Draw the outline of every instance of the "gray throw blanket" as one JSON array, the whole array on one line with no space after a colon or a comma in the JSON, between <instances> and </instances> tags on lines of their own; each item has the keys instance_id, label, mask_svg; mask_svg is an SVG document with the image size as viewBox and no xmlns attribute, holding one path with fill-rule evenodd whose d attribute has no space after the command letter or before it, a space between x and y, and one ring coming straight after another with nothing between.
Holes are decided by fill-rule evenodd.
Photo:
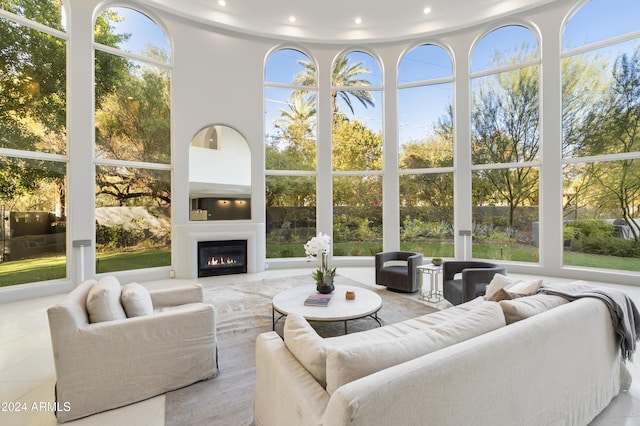
<instances>
[{"instance_id":1,"label":"gray throw blanket","mask_svg":"<svg viewBox=\"0 0 640 426\"><path fill-rule=\"evenodd\" d=\"M622 291L610 288L596 287L580 281L563 284L544 284L537 292L542 293L560 296L572 301L584 297L591 297L599 299L605 303L609 310L611 317L615 333L620 337L620 346L622 353L623 360L630 360L636 349L636 343L640 338L640 315L633 301Z\"/></svg>"}]
</instances>

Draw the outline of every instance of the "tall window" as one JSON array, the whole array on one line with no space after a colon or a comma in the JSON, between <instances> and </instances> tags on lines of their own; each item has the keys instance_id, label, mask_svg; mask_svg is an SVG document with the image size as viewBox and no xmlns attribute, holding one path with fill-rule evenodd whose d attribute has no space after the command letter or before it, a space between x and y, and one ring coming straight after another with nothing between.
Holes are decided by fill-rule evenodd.
<instances>
[{"instance_id":1,"label":"tall window","mask_svg":"<svg viewBox=\"0 0 640 426\"><path fill-rule=\"evenodd\" d=\"M96 239L96 271L100 273L170 265L171 221L170 88L170 49L164 32L148 17L132 9L115 7L104 11L97 17L94 28L95 66L95 89Z\"/></svg>"},{"instance_id":2,"label":"tall window","mask_svg":"<svg viewBox=\"0 0 640 426\"><path fill-rule=\"evenodd\" d=\"M333 113L332 124L333 228L334 256L371 256L382 250L382 148L383 144L382 125L382 78L380 65L377 60L367 53L358 51L338 55L332 66L331 108Z\"/></svg>"},{"instance_id":3,"label":"tall window","mask_svg":"<svg viewBox=\"0 0 640 426\"><path fill-rule=\"evenodd\" d=\"M265 66L265 132L266 216L267 220L266 253L268 258L304 257L303 243L316 234L316 141L317 123L316 119L317 79L316 63L299 50L282 49L272 53Z\"/></svg>"},{"instance_id":4,"label":"tall window","mask_svg":"<svg viewBox=\"0 0 640 426\"><path fill-rule=\"evenodd\" d=\"M640 23L636 18L640 12L640 4L633 0L592 0L579 9L566 25L563 37L563 142L564 265L640 271ZM597 25L598 22L610 22L616 25Z\"/></svg>"},{"instance_id":5,"label":"tall window","mask_svg":"<svg viewBox=\"0 0 640 426\"><path fill-rule=\"evenodd\" d=\"M537 39L530 30L521 26L506 26L493 31L481 39L473 51L471 76L472 96L471 128L472 172L473 257L477 258L529 262L538 262L537 233L539 194L539 154L540 150L539 129L539 49Z\"/></svg>"},{"instance_id":6,"label":"tall window","mask_svg":"<svg viewBox=\"0 0 640 426\"><path fill-rule=\"evenodd\" d=\"M453 256L453 114L452 110L453 70L450 56L442 47L426 44L412 49L401 60L398 71L399 163L400 207L400 236L402 249L421 252L427 256Z\"/></svg>"},{"instance_id":7,"label":"tall window","mask_svg":"<svg viewBox=\"0 0 640 426\"><path fill-rule=\"evenodd\" d=\"M0 286L4 286L57 279L66 277L66 188L67 184L66 91L66 38L64 16L61 2L57 0L10 0L1 2L0 17L0 215L2 221L0 236Z\"/></svg>"}]
</instances>

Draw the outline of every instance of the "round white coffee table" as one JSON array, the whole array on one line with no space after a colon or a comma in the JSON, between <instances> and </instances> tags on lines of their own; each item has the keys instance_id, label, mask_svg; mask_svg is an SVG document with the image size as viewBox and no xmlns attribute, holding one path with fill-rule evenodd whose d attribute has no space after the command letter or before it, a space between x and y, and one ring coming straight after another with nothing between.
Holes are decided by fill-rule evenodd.
<instances>
[{"instance_id":1,"label":"round white coffee table","mask_svg":"<svg viewBox=\"0 0 640 426\"><path fill-rule=\"evenodd\" d=\"M272 301L272 321L274 331L276 322L290 313L298 313L309 321L330 322L344 321L345 334L348 334L347 321L368 317L372 318L381 326L377 313L382 308L382 298L374 292L360 287L354 287L342 285L335 285L333 296L328 306L307 306L303 304L309 295L318 293L315 285L304 285L285 290L275 295ZM347 290L355 291L355 299L347 301L345 294ZM275 317L276 312L280 314L279 318Z\"/></svg>"}]
</instances>

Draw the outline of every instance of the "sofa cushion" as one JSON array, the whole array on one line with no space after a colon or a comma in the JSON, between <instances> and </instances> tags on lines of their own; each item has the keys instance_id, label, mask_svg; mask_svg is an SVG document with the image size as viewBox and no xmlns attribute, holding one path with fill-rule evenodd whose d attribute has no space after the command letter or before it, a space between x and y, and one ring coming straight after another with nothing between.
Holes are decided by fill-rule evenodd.
<instances>
[{"instance_id":1,"label":"sofa cushion","mask_svg":"<svg viewBox=\"0 0 640 426\"><path fill-rule=\"evenodd\" d=\"M392 339L376 340L326 348L326 390L330 394L345 384L384 369L410 360L501 327L505 325L505 319L502 311L496 302L484 302L463 316L454 320L444 322L422 330L418 330Z\"/></svg>"},{"instance_id":2,"label":"sofa cushion","mask_svg":"<svg viewBox=\"0 0 640 426\"><path fill-rule=\"evenodd\" d=\"M125 319L126 315L120 301L121 293L121 287L119 281L114 276L107 276L99 280L89 291L86 301L86 307L90 323L94 323L120 319Z\"/></svg>"},{"instance_id":3,"label":"sofa cushion","mask_svg":"<svg viewBox=\"0 0 640 426\"><path fill-rule=\"evenodd\" d=\"M496 273L486 288L485 299L489 299L492 296L499 290L512 285L518 281L515 279L513 279L504 275Z\"/></svg>"},{"instance_id":4,"label":"sofa cushion","mask_svg":"<svg viewBox=\"0 0 640 426\"><path fill-rule=\"evenodd\" d=\"M319 336L302 315L294 313L290 313L286 318L284 326L284 342L286 346L292 354L300 363L316 380L322 387L326 387L326 349L328 345L323 338Z\"/></svg>"},{"instance_id":5,"label":"sofa cushion","mask_svg":"<svg viewBox=\"0 0 640 426\"><path fill-rule=\"evenodd\" d=\"M130 318L140 316L148 315L153 313L153 305L149 291L143 286L137 283L130 283L123 286L121 297L121 303L125 311L127 317Z\"/></svg>"},{"instance_id":6,"label":"sofa cushion","mask_svg":"<svg viewBox=\"0 0 640 426\"><path fill-rule=\"evenodd\" d=\"M519 321L561 305L567 303L568 301L562 297L553 295L543 294L542 293L511 300L502 300L499 303L504 313L506 323L509 324Z\"/></svg>"}]
</instances>

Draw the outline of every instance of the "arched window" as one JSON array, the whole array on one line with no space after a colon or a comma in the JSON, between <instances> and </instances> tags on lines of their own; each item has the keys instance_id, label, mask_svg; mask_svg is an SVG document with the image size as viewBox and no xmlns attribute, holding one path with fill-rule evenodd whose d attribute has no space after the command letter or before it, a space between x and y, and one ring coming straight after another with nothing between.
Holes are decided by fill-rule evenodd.
<instances>
[{"instance_id":1,"label":"arched window","mask_svg":"<svg viewBox=\"0 0 640 426\"><path fill-rule=\"evenodd\" d=\"M302 243L316 234L316 157L317 123L317 68L315 62L299 50L285 48L271 53L265 65L265 170L266 190L265 199L267 224L266 231L267 248L267 258L300 257L305 256Z\"/></svg>"},{"instance_id":2,"label":"arched window","mask_svg":"<svg viewBox=\"0 0 640 426\"><path fill-rule=\"evenodd\" d=\"M539 126L539 48L537 39L531 31L523 26L512 25L496 29L482 38L474 49L471 64L471 79L472 99L471 126L473 243L472 254L475 258L506 260L524 262L538 262L537 236L533 230L538 221L539 213L539 156L541 148ZM527 250L518 251L518 246L525 246Z\"/></svg>"},{"instance_id":3,"label":"arched window","mask_svg":"<svg viewBox=\"0 0 640 426\"><path fill-rule=\"evenodd\" d=\"M112 7L99 14L94 25L95 67L95 128L96 198L96 271L99 273L170 265L171 205L170 85L171 64L169 44L163 31L147 16L130 8Z\"/></svg>"},{"instance_id":4,"label":"arched window","mask_svg":"<svg viewBox=\"0 0 640 426\"><path fill-rule=\"evenodd\" d=\"M580 8L567 22L562 39L563 53L562 71L563 91L563 177L564 265L583 266L640 271L640 264L637 260L637 248L640 236L640 23L637 18L640 11L640 3L633 0L592 0ZM597 25L598 22L609 22L615 25Z\"/></svg>"},{"instance_id":5,"label":"arched window","mask_svg":"<svg viewBox=\"0 0 640 426\"><path fill-rule=\"evenodd\" d=\"M330 96L333 115L332 126L333 228L334 254L338 256L370 256L381 249L382 233L382 149L383 145L382 122L382 76L380 64L374 57L367 53L359 51L351 51L340 55L334 60L331 71L332 86Z\"/></svg>"},{"instance_id":6,"label":"arched window","mask_svg":"<svg viewBox=\"0 0 640 426\"><path fill-rule=\"evenodd\" d=\"M0 214L2 225L0 229L0 272L2 286L66 278L66 243L67 133L66 40L64 10L60 0L11 0L0 3L0 132Z\"/></svg>"},{"instance_id":7,"label":"arched window","mask_svg":"<svg viewBox=\"0 0 640 426\"><path fill-rule=\"evenodd\" d=\"M398 116L399 142L398 153L400 196L400 230L401 246L408 250L419 250L427 256L453 257L453 113L452 101L453 89L453 68L450 56L442 47L431 44L425 44L408 51L400 62L398 70Z\"/></svg>"}]
</instances>

